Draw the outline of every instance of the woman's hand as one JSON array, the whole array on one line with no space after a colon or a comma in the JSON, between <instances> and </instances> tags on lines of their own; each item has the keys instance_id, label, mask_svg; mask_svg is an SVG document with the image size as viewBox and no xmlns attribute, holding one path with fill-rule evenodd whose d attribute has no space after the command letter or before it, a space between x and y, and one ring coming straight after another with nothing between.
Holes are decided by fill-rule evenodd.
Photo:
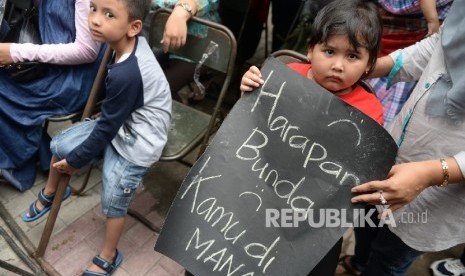
<instances>
[{"instance_id":1,"label":"woman's hand","mask_svg":"<svg viewBox=\"0 0 465 276\"><path fill-rule=\"evenodd\" d=\"M177 49L185 45L187 36L187 23L190 18L190 14L182 8L175 8L172 13L169 17L165 25L164 33L161 41L163 50L165 53L172 49Z\"/></svg>"},{"instance_id":2,"label":"woman's hand","mask_svg":"<svg viewBox=\"0 0 465 276\"><path fill-rule=\"evenodd\" d=\"M425 36L429 36L433 34L438 32L440 27L440 23L439 19L436 18L435 20L427 20L427 30L428 28L427 35Z\"/></svg>"},{"instance_id":3,"label":"woman's hand","mask_svg":"<svg viewBox=\"0 0 465 276\"><path fill-rule=\"evenodd\" d=\"M260 85L264 83L260 70L255 66L251 66L248 71L244 73L244 75L241 80L241 82L240 89L242 93L251 91L255 88L259 87Z\"/></svg>"},{"instance_id":4,"label":"woman's hand","mask_svg":"<svg viewBox=\"0 0 465 276\"><path fill-rule=\"evenodd\" d=\"M66 159L63 159L53 164L53 168L60 172L65 174L72 175L78 170L67 163Z\"/></svg>"},{"instance_id":5,"label":"woman's hand","mask_svg":"<svg viewBox=\"0 0 465 276\"><path fill-rule=\"evenodd\" d=\"M11 57L10 53L10 49L11 43L0 43L0 65L6 65L14 63L13 59Z\"/></svg>"},{"instance_id":6,"label":"woman's hand","mask_svg":"<svg viewBox=\"0 0 465 276\"><path fill-rule=\"evenodd\" d=\"M434 0L419 0L420 8L426 21L427 25L427 35L425 36L429 36L437 32L438 32L440 25L439 17L437 11L436 1Z\"/></svg>"},{"instance_id":7,"label":"woman's hand","mask_svg":"<svg viewBox=\"0 0 465 276\"><path fill-rule=\"evenodd\" d=\"M433 161L425 161L423 162L414 162L401 164L393 166L388 175L387 180L368 182L352 188L352 193L365 193L352 198L352 203L356 203L363 202L374 205L381 205L381 191L384 198L390 206L389 209L395 211L413 200L426 188L433 184L432 171L430 166L424 163ZM430 164L439 168L440 164L438 160L433 160L438 164ZM438 172L433 169L434 174Z\"/></svg>"}]
</instances>

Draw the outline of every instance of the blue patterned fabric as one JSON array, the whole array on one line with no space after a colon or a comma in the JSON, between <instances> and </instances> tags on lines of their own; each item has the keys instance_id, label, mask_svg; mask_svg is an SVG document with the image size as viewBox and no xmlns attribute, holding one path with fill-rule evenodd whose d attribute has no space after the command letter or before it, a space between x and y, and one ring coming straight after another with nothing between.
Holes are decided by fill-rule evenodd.
<instances>
[{"instance_id":1,"label":"blue patterned fabric","mask_svg":"<svg viewBox=\"0 0 465 276\"><path fill-rule=\"evenodd\" d=\"M377 1L381 8L380 13L382 17L383 23L382 55L389 54L391 51L406 47L416 42L416 37L420 36L419 41L427 31L427 26L422 14L420 7L420 1L416 0L379 0ZM391 86L389 83L389 78L384 77L382 78L369 79L368 81L376 93L383 106L383 116L385 125L389 124L401 109L405 102L409 97L416 82L397 82ZM439 19L443 20L446 16L449 10L453 0L437 0L436 3Z\"/></svg>"},{"instance_id":2,"label":"blue patterned fabric","mask_svg":"<svg viewBox=\"0 0 465 276\"><path fill-rule=\"evenodd\" d=\"M422 12L420 6L420 0L381 0L377 3L385 10L393 14L402 15L417 15L422 16ZM440 20L444 20L450 8L450 6L453 0L436 0L436 4L438 15Z\"/></svg>"},{"instance_id":3,"label":"blue patterned fabric","mask_svg":"<svg viewBox=\"0 0 465 276\"><path fill-rule=\"evenodd\" d=\"M9 79L4 72L0 72L0 169L7 170L21 183L19 190L24 191L33 185L35 178L35 169L38 159L43 170L48 169L51 156L49 146L50 139L43 132L42 126L47 117L57 115L68 114L82 108L85 103L98 67L103 52L102 50L96 62L89 64L68 66L62 65L50 65L45 77L26 83L17 83ZM39 27L44 44L68 43L74 41L76 32L74 22L75 0L41 0L39 8Z\"/></svg>"},{"instance_id":4,"label":"blue patterned fabric","mask_svg":"<svg viewBox=\"0 0 465 276\"><path fill-rule=\"evenodd\" d=\"M369 82L375 92L377 97L380 101L383 107L383 119L385 125L392 121L395 116L401 109L403 105L410 95L412 90L416 83L417 82L398 82L394 84L388 88L388 77L381 77L383 78L369 79L365 81Z\"/></svg>"}]
</instances>

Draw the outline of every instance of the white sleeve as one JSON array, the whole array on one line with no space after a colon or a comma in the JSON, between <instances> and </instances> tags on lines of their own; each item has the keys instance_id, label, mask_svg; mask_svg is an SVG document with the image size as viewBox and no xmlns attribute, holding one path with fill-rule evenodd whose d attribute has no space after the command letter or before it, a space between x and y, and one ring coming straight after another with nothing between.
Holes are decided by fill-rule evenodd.
<instances>
[{"instance_id":1,"label":"white sleeve","mask_svg":"<svg viewBox=\"0 0 465 276\"><path fill-rule=\"evenodd\" d=\"M461 171L463 177L464 175L465 177L465 151L464 151L457 153L454 157Z\"/></svg>"},{"instance_id":2,"label":"white sleeve","mask_svg":"<svg viewBox=\"0 0 465 276\"><path fill-rule=\"evenodd\" d=\"M75 16L76 38L74 42L63 44L45 44L41 45L29 44L12 44L10 48L10 54L14 62L27 61L38 61L46 63L72 65L93 62L98 55L101 43L93 41L88 26L88 17L90 5L89 0L76 0L75 7Z\"/></svg>"},{"instance_id":3,"label":"white sleeve","mask_svg":"<svg viewBox=\"0 0 465 276\"><path fill-rule=\"evenodd\" d=\"M390 54L389 55L395 63L392 70L398 70L393 78L394 82L401 81L416 81L420 78L432 55L436 47L440 42L441 31L438 33L436 33L406 48L397 50Z\"/></svg>"}]
</instances>

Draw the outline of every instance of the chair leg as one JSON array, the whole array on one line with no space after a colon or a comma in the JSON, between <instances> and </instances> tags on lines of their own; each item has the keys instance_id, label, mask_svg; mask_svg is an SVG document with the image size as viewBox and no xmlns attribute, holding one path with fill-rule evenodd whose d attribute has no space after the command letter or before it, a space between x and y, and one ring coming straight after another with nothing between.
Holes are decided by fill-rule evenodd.
<instances>
[{"instance_id":1,"label":"chair leg","mask_svg":"<svg viewBox=\"0 0 465 276\"><path fill-rule=\"evenodd\" d=\"M143 215L134 209L130 208L128 208L128 214L137 219L142 223L148 227L148 228L157 233L160 233L161 229L143 216Z\"/></svg>"},{"instance_id":2,"label":"chair leg","mask_svg":"<svg viewBox=\"0 0 465 276\"><path fill-rule=\"evenodd\" d=\"M64 174L60 176L60 181L57 188L50 212L45 225L39 244L35 253L36 257L43 257L44 254L49 242L50 237L52 233L56 219L62 203L65 193L66 187L70 180L70 176Z\"/></svg>"},{"instance_id":3,"label":"chair leg","mask_svg":"<svg viewBox=\"0 0 465 276\"><path fill-rule=\"evenodd\" d=\"M72 194L75 195L80 195L85 189L88 183L93 167L93 165L91 164L87 172L85 177L84 178L81 187L77 189L75 189L72 187L71 186Z\"/></svg>"}]
</instances>

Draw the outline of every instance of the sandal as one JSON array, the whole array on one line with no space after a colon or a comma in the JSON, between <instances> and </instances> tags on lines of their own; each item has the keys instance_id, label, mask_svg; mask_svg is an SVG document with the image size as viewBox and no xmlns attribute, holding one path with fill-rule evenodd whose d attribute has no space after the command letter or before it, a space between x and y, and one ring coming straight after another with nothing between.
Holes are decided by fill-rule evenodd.
<instances>
[{"instance_id":1,"label":"sandal","mask_svg":"<svg viewBox=\"0 0 465 276\"><path fill-rule=\"evenodd\" d=\"M345 275L355 275L357 276L361 274L361 272L356 270L351 264L350 262L350 258L354 256L351 255L345 255L339 259L335 274L338 275L344 274Z\"/></svg>"},{"instance_id":2,"label":"sandal","mask_svg":"<svg viewBox=\"0 0 465 276\"><path fill-rule=\"evenodd\" d=\"M23 221L27 222L31 222L36 220L41 217L48 212L51 208L55 195L56 194L49 195L45 195L44 193L44 189L43 189L39 192L38 197L38 199L31 204L29 208L29 210L24 212L22 217ZM64 196L63 201L67 199L71 194L71 190L69 186L67 186L65 191L65 195ZM37 207L37 201L39 201L44 207L40 211Z\"/></svg>"},{"instance_id":3,"label":"sandal","mask_svg":"<svg viewBox=\"0 0 465 276\"><path fill-rule=\"evenodd\" d=\"M116 253L115 260L111 263L97 255L93 258L92 262L96 265L102 269L106 271L105 275L104 273L89 271L87 268L82 275L83 276L108 276L112 275L121 264L123 260L123 257L121 253L116 249Z\"/></svg>"}]
</instances>

